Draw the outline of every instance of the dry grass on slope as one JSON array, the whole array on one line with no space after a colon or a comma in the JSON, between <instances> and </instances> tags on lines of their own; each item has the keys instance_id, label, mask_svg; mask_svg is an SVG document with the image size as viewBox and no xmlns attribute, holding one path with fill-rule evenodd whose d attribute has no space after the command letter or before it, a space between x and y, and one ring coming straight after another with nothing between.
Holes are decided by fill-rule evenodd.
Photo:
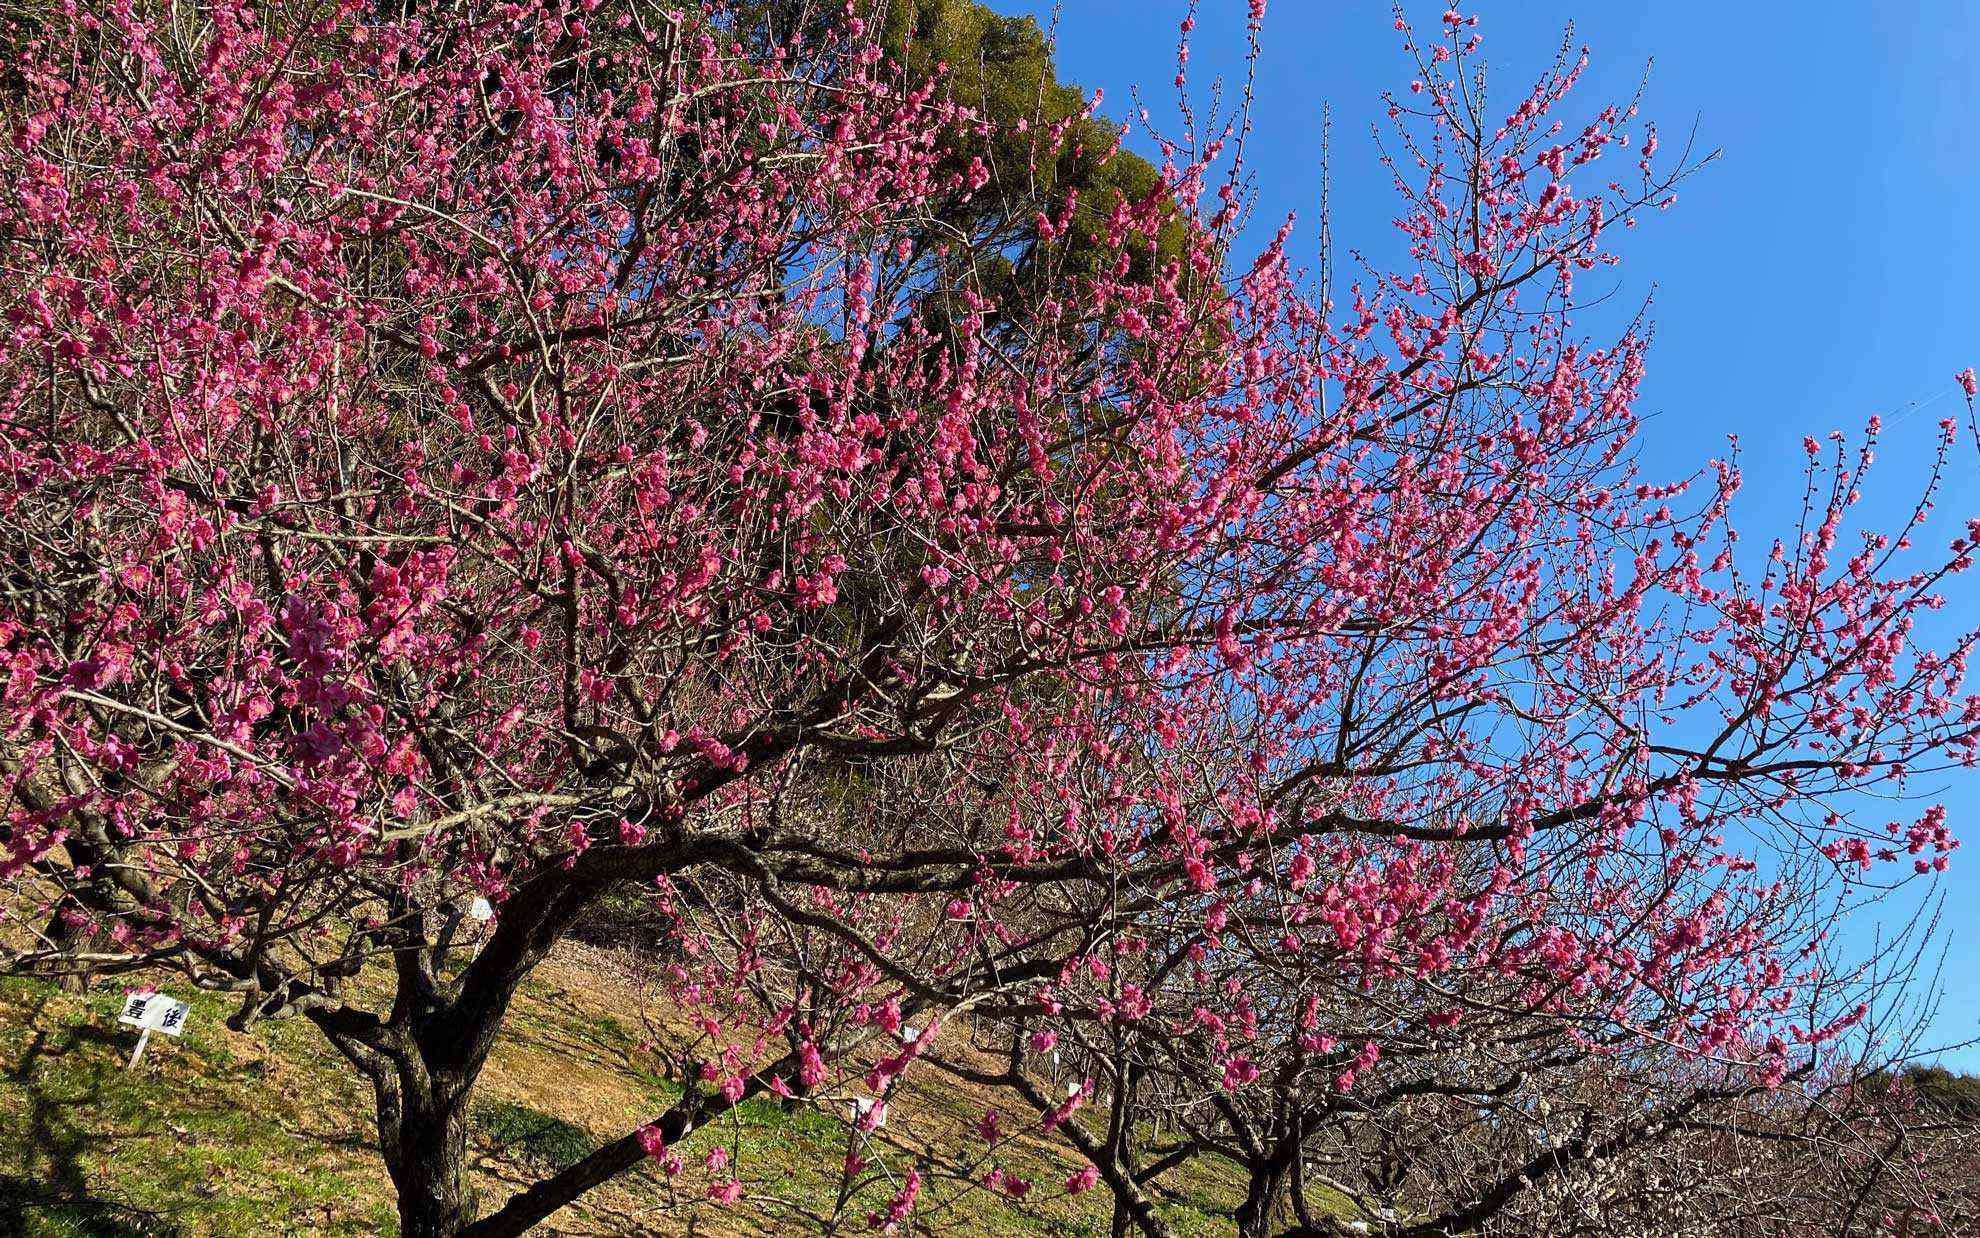
<instances>
[{"instance_id":1,"label":"dry grass on slope","mask_svg":"<svg viewBox=\"0 0 1980 1238\"><path fill-rule=\"evenodd\" d=\"M138 1069L125 1070L133 1035L114 1021L128 979L104 982L80 996L36 980L0 980L0 1233L56 1238L134 1238L141 1235L369 1235L395 1232L389 1184L373 1151L369 1092L313 1030L297 1021L265 1024L244 1035L225 1028L226 998L194 994L189 1032L178 1042L156 1037ZM481 1085L475 1120L475 1173L485 1206L662 1111L681 1093L642 1049L638 1003L609 952L572 944L545 963L519 1000ZM822 1232L833 1209L849 1132L836 1111L807 1107L786 1111L759 1097L693 1137L686 1171L671 1180L649 1165L601 1189L539 1228L546 1235L707 1235ZM935 1150L979 1146L969 1133L994 1096L929 1073L910 1074L891 1102L889 1124L867 1151L896 1179L919 1162L930 1185L916 1219L925 1232L997 1235L1106 1233L1104 1193L1070 1198L1060 1185L1077 1164L1065 1144L1032 1133L1000 1146L996 1163L1036 1184L1022 1204L997 1199L942 1175L955 1166ZM1239 1195L1233 1175L1200 1163L1167 1180L1169 1215L1185 1235L1226 1233ZM734 1151L747 1199L728 1209L706 1201L703 1155L719 1144ZM884 1175L840 1213L845 1233L865 1232L865 1216L892 1192Z\"/></svg>"}]
</instances>

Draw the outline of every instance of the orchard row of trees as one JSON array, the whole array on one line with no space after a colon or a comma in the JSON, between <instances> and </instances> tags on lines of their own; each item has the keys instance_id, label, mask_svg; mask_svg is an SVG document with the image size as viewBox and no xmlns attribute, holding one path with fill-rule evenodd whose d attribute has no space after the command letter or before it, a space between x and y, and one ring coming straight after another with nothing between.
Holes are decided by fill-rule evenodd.
<instances>
[{"instance_id":1,"label":"orchard row of trees","mask_svg":"<svg viewBox=\"0 0 1980 1238\"><path fill-rule=\"evenodd\" d=\"M1627 103L1573 112L1574 52L1511 101L1488 101L1471 19L1400 34L1415 80L1382 119L1406 261L1310 282L1293 265L1293 230L1244 255L1246 118L1189 112L1147 164L1053 75L1039 31L958 0L381 4L368 0L71 0L14 14L0 151L0 875L8 890L3 966L74 976L171 972L239 999L235 1023L304 1018L366 1079L408 1238L516 1235L635 1165L702 1157L696 1133L751 1096L843 1112L913 1072L970 1080L1007 1098L966 1146L932 1150L903 1183L850 1156L828 1228L902 1230L945 1192L1103 1191L1119 1234L1168 1235L1163 1178L1196 1157L1238 1168L1243 1234L1958 1232L1961 1109L1887 1070L1904 1055L1889 996L1906 972L1838 957L1827 930L1863 895L1945 864L1955 845L1940 809L1888 821L1914 779L1973 761L1980 705L1961 685L1972 636L1918 637L1972 545L1927 532L1936 472L1904 527L1868 531L1853 518L1872 445L1812 440L1798 527L1741 545L1729 460L1667 485L1631 464L1647 329L1582 335L1577 288L1687 172ZM665 936L642 946L654 1001L684 1026L685 1098L574 1166L501 1201L475 1198L465 1155L470 1098L520 985L576 924L631 899ZM1065 1183L1025 1183L998 1163L1004 1137L1043 1129L1082 1165ZM743 1167L708 1159L710 1206L741 1207Z\"/></svg>"}]
</instances>

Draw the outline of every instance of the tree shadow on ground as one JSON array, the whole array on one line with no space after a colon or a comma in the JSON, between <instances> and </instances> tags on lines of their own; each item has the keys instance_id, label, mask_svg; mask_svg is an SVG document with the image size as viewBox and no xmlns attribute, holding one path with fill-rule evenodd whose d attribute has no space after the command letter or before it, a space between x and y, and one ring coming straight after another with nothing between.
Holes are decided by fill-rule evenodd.
<instances>
[{"instance_id":1,"label":"tree shadow on ground","mask_svg":"<svg viewBox=\"0 0 1980 1238\"><path fill-rule=\"evenodd\" d=\"M97 1026L69 1026L55 1033L38 1028L17 1060L0 1075L6 1086L17 1090L26 1102L22 1145L33 1150L37 1163L21 1164L22 1174L0 1174L0 1233L25 1234L39 1231L91 1238L158 1238L180 1234L180 1227L160 1214L92 1191L84 1163L86 1153L116 1144L122 1136L90 1119L102 1096L102 1079L91 1079L88 1087L62 1088L47 1078L55 1065L79 1049L94 1047L121 1055L123 1037Z\"/></svg>"}]
</instances>

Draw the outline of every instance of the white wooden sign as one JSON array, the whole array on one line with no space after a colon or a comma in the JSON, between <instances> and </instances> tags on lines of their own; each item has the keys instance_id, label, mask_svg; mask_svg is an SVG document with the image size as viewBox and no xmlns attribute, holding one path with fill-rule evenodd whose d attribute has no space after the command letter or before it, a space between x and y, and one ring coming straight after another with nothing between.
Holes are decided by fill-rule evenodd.
<instances>
[{"instance_id":1,"label":"white wooden sign","mask_svg":"<svg viewBox=\"0 0 1980 1238\"><path fill-rule=\"evenodd\" d=\"M128 994L119 1019L120 1023L140 1028L140 1037L126 1068L134 1067L141 1059L151 1033L157 1030L175 1038L183 1034L189 1007L187 1003L156 992Z\"/></svg>"},{"instance_id":2,"label":"white wooden sign","mask_svg":"<svg viewBox=\"0 0 1980 1238\"><path fill-rule=\"evenodd\" d=\"M134 993L128 995L118 1022L144 1029L162 1031L169 1035L177 1036L183 1033L188 1004L156 992Z\"/></svg>"}]
</instances>

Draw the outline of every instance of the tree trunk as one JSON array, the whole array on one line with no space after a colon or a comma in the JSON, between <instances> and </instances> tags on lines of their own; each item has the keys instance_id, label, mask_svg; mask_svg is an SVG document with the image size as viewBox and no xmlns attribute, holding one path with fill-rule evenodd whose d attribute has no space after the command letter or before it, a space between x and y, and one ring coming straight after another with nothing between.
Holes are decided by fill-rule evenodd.
<instances>
[{"instance_id":1,"label":"tree trunk","mask_svg":"<svg viewBox=\"0 0 1980 1238\"><path fill-rule=\"evenodd\" d=\"M44 969L56 985L65 991L76 993L85 992L89 986L92 969L83 963L67 960L67 956L87 952L96 934L88 924L82 907L71 895L63 894L42 934L62 956L50 961Z\"/></svg>"},{"instance_id":2,"label":"tree trunk","mask_svg":"<svg viewBox=\"0 0 1980 1238\"><path fill-rule=\"evenodd\" d=\"M475 1217L476 1203L470 1183L467 1153L468 1098L471 1090L464 1080L424 1077L415 1068L378 1085L378 1112L381 1149L396 1191L402 1238L455 1238Z\"/></svg>"},{"instance_id":3,"label":"tree trunk","mask_svg":"<svg viewBox=\"0 0 1980 1238\"><path fill-rule=\"evenodd\" d=\"M1246 1199L1234 1214L1241 1238L1264 1238L1271 1234L1273 1217L1279 1212L1291 1162L1275 1157L1252 1165Z\"/></svg>"},{"instance_id":4,"label":"tree trunk","mask_svg":"<svg viewBox=\"0 0 1980 1238\"><path fill-rule=\"evenodd\" d=\"M86 900L90 886L79 882L77 887L61 894L43 931L52 948L61 952L62 957L51 960L48 972L61 989L74 993L86 992L93 978L94 968L88 964L65 957L87 953L100 935L98 925L107 919L110 909L99 895ZM88 830L80 830L65 841L64 847L72 869L96 869L115 858L84 837Z\"/></svg>"},{"instance_id":5,"label":"tree trunk","mask_svg":"<svg viewBox=\"0 0 1980 1238\"><path fill-rule=\"evenodd\" d=\"M1110 1238L1127 1238L1133 1227L1134 1219L1124 1203L1116 1200L1109 1232Z\"/></svg>"}]
</instances>

